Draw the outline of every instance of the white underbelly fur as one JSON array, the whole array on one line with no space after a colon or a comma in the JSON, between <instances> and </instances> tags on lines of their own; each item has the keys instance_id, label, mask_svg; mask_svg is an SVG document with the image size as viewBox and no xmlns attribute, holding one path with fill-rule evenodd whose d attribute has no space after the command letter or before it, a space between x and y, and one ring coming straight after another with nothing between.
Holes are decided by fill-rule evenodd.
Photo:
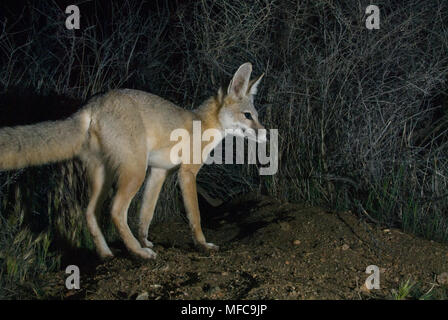
<instances>
[{"instance_id":1,"label":"white underbelly fur","mask_svg":"<svg viewBox=\"0 0 448 320\"><path fill-rule=\"evenodd\" d=\"M150 151L148 154L148 166L151 167L161 168L164 169L169 170L177 166L181 163L181 159L182 158L178 157L175 159L171 159L170 156L170 148L164 148L166 149L156 150Z\"/></svg>"}]
</instances>

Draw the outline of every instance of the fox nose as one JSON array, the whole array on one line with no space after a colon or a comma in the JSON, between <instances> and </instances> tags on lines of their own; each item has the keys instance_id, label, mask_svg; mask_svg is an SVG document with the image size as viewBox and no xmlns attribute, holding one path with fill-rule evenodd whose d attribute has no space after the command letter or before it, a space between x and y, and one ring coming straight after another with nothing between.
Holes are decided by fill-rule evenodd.
<instances>
[{"instance_id":1,"label":"fox nose","mask_svg":"<svg viewBox=\"0 0 448 320\"><path fill-rule=\"evenodd\" d=\"M257 121L256 120L253 127L255 130L255 132L257 137L257 141L260 143L264 143L268 141L268 132L262 124Z\"/></svg>"}]
</instances>

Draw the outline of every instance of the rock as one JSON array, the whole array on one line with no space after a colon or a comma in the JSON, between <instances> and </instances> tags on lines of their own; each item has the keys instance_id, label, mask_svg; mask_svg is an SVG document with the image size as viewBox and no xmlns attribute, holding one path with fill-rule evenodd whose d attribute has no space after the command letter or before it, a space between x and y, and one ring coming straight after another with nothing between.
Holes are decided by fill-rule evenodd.
<instances>
[{"instance_id":1,"label":"rock","mask_svg":"<svg viewBox=\"0 0 448 320\"><path fill-rule=\"evenodd\" d=\"M437 282L442 285L448 285L448 272L444 272L440 274L437 277Z\"/></svg>"},{"instance_id":2,"label":"rock","mask_svg":"<svg viewBox=\"0 0 448 320\"><path fill-rule=\"evenodd\" d=\"M152 288L155 289L163 288L162 287L160 284L154 284L149 286Z\"/></svg>"},{"instance_id":3,"label":"rock","mask_svg":"<svg viewBox=\"0 0 448 320\"><path fill-rule=\"evenodd\" d=\"M141 294L137 296L136 300L149 300L149 296L148 292L145 292L141 293Z\"/></svg>"}]
</instances>

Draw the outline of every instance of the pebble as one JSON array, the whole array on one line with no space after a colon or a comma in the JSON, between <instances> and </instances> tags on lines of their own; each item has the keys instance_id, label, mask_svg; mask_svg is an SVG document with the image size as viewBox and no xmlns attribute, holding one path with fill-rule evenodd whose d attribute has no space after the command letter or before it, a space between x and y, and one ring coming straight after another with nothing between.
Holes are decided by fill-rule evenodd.
<instances>
[{"instance_id":1,"label":"pebble","mask_svg":"<svg viewBox=\"0 0 448 320\"><path fill-rule=\"evenodd\" d=\"M145 292L141 293L141 294L137 296L136 300L149 300L149 296L148 292Z\"/></svg>"},{"instance_id":2,"label":"pebble","mask_svg":"<svg viewBox=\"0 0 448 320\"><path fill-rule=\"evenodd\" d=\"M366 287L365 283L360 287L360 291L368 294L370 293L370 290Z\"/></svg>"}]
</instances>

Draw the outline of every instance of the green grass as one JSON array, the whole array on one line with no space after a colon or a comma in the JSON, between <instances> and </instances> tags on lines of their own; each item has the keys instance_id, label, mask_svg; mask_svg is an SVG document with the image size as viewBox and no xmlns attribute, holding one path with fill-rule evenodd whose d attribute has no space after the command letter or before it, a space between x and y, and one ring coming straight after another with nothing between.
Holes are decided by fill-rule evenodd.
<instances>
[{"instance_id":1,"label":"green grass","mask_svg":"<svg viewBox=\"0 0 448 320\"><path fill-rule=\"evenodd\" d=\"M392 299L395 300L448 300L448 287L443 285L439 285L436 283L430 284L430 287L425 286L425 289L423 289L423 285L419 282L413 281L409 277L409 279L401 283L397 289L392 289Z\"/></svg>"},{"instance_id":2,"label":"green grass","mask_svg":"<svg viewBox=\"0 0 448 320\"><path fill-rule=\"evenodd\" d=\"M11 219L7 220L0 215L0 299L17 298L17 294L24 288L35 288L39 287L38 278L41 274L53 271L59 270L60 266L60 255L50 250L51 242L51 233L41 233L37 236L30 231L22 222L15 219Z\"/></svg>"},{"instance_id":3,"label":"green grass","mask_svg":"<svg viewBox=\"0 0 448 320\"><path fill-rule=\"evenodd\" d=\"M394 300L405 300L411 297L411 291L412 290L415 284L411 282L411 281L409 278L408 280L400 284L399 288L396 290L394 290L392 291Z\"/></svg>"}]
</instances>

